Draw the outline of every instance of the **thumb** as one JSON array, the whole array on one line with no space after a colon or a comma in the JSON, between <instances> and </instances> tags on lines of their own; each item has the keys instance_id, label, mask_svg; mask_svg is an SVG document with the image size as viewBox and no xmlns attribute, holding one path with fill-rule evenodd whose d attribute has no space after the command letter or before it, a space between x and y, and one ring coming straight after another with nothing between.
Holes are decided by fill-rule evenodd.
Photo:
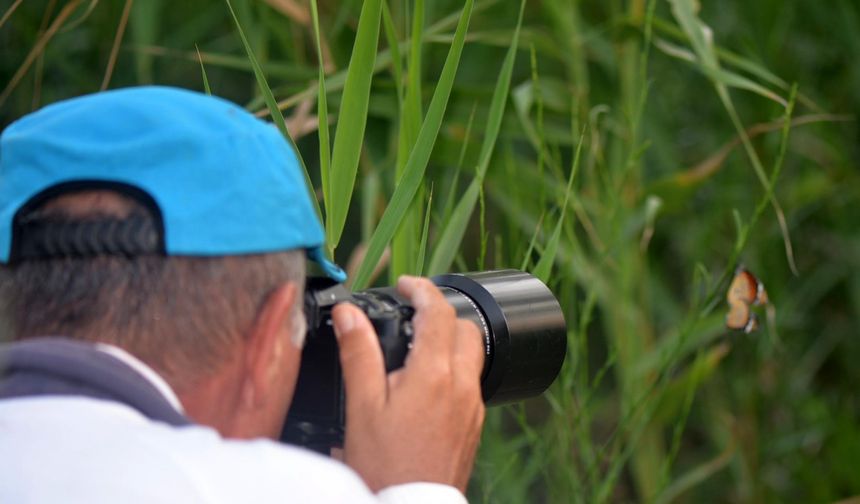
<instances>
[{"instance_id":1,"label":"thumb","mask_svg":"<svg viewBox=\"0 0 860 504\"><path fill-rule=\"evenodd\" d=\"M362 311L349 303L341 303L334 307L332 314L335 332L338 342L341 365L343 373L347 410L375 408L382 406L386 396L386 377L383 358L378 338L374 329L370 322Z\"/></svg>"}]
</instances>

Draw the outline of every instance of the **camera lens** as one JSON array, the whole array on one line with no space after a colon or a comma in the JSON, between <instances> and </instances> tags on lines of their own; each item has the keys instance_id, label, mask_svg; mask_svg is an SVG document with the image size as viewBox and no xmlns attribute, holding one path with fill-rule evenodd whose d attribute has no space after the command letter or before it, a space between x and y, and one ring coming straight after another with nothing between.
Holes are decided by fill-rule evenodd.
<instances>
[{"instance_id":1,"label":"camera lens","mask_svg":"<svg viewBox=\"0 0 860 504\"><path fill-rule=\"evenodd\" d=\"M475 322L484 337L485 360L482 378L482 395L487 404L499 404L536 396L545 391L558 375L566 354L566 325L560 306L552 292L538 279L527 273L514 270L439 275L432 279L456 310L459 317ZM310 278L308 282L305 297L305 311L308 322L307 343L303 351L301 368L291 406L281 437L285 442L302 445L326 453L331 446L342 446L344 431L344 390L331 317L331 309L340 302L353 302L364 310L376 330L387 371L403 366L412 343L413 331L411 320L415 311L393 286L350 293L344 286L326 278Z\"/></svg>"},{"instance_id":2,"label":"camera lens","mask_svg":"<svg viewBox=\"0 0 860 504\"><path fill-rule=\"evenodd\" d=\"M471 273L440 275L432 279L456 310L458 317L474 321L484 335L485 360L482 378L482 393L486 404L497 404L516 401L541 394L556 379L564 360L567 346L566 325L560 305L551 291L536 277L518 270L502 270Z\"/></svg>"}]
</instances>

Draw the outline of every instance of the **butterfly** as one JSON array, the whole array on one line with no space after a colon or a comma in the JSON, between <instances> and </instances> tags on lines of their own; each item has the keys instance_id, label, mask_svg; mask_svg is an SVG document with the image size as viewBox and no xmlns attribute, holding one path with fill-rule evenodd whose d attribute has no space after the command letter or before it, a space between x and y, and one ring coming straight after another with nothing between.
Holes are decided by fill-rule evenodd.
<instances>
[{"instance_id":1,"label":"butterfly","mask_svg":"<svg viewBox=\"0 0 860 504\"><path fill-rule=\"evenodd\" d=\"M738 268L735 276L730 285L726 298L729 305L729 311L726 317L726 324L729 329L742 330L748 334L758 329L759 325L756 314L752 312L751 306L764 305L768 303L768 298L763 284L749 271L743 268Z\"/></svg>"}]
</instances>

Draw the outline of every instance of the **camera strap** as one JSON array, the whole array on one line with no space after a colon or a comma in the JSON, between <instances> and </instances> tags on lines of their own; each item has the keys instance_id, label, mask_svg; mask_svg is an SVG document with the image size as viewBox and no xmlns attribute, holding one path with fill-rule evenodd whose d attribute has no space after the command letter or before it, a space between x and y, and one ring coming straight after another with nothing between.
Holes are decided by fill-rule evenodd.
<instances>
[{"instance_id":1,"label":"camera strap","mask_svg":"<svg viewBox=\"0 0 860 504\"><path fill-rule=\"evenodd\" d=\"M127 364L87 343L60 337L47 337L26 340L12 343L0 344L0 400L39 396L80 396L122 403L136 410L150 420L163 422L176 427L190 425L190 421L173 407L157 388L144 377Z\"/></svg>"}]
</instances>

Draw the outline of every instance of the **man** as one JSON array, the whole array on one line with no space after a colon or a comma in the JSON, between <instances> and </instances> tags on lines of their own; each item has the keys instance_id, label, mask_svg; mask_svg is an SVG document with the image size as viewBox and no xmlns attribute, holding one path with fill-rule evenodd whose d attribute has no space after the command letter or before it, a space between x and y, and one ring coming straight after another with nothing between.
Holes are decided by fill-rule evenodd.
<instances>
[{"instance_id":1,"label":"man","mask_svg":"<svg viewBox=\"0 0 860 504\"><path fill-rule=\"evenodd\" d=\"M483 349L476 326L458 318L435 287L424 279L401 277L397 288L416 306L414 344L404 368L386 376L377 337L362 310L344 303L332 313L346 389L346 430L343 463L270 440L278 437L295 388L305 331L302 303L306 254L329 276L342 282L343 272L323 256L323 236L293 151L276 130L229 102L187 91L160 87L141 87L96 94L53 104L10 125L0 139L0 252L3 320L14 342L2 345L0 356L0 502L462 502L484 416L479 384Z\"/></svg>"}]
</instances>

